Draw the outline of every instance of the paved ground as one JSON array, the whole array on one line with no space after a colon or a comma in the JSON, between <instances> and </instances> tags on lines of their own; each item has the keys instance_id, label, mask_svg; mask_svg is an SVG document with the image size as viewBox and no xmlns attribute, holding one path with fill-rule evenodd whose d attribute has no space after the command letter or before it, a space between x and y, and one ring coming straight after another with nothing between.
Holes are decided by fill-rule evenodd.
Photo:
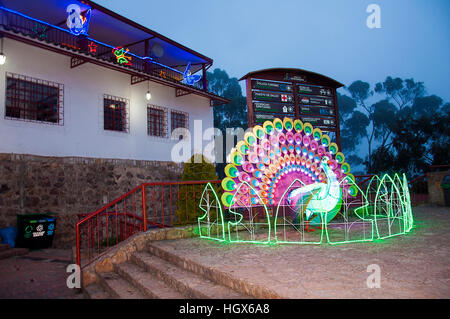
<instances>
[{"instance_id":1,"label":"paved ground","mask_svg":"<svg viewBox=\"0 0 450 319\"><path fill-rule=\"evenodd\" d=\"M377 242L348 244L336 246L324 245L287 245L267 246L243 244L224 244L199 238L160 242L156 243L172 250L177 254L184 255L203 264L214 266L237 277L268 287L286 298L450 298L450 208L418 207L414 209L415 227L410 234ZM66 267L71 261L71 252L67 250L47 249L33 252L25 256L0 260L0 298L82 298L82 295L66 287ZM366 270L369 264L378 264L381 269L381 288L368 289L365 283L369 274Z\"/></svg>"},{"instance_id":2,"label":"paved ground","mask_svg":"<svg viewBox=\"0 0 450 319\"><path fill-rule=\"evenodd\" d=\"M414 210L415 226L410 234L370 243L358 243L333 246L327 244L321 245L279 245L269 246L246 244L227 244L197 238L171 241L157 242L156 244L205 265L214 267L255 284L264 285L286 298L450 298L450 209L441 207L416 207ZM381 270L381 288L367 289L367 266L371 264L378 264Z\"/></svg>"},{"instance_id":3,"label":"paved ground","mask_svg":"<svg viewBox=\"0 0 450 319\"><path fill-rule=\"evenodd\" d=\"M83 298L83 295L72 289L67 288L66 283L67 276L66 269L67 265L72 263L71 258L71 250L47 249L33 251L26 255L0 260L0 298L15 298L19 299L46 298L50 298L54 299L59 298Z\"/></svg>"}]
</instances>

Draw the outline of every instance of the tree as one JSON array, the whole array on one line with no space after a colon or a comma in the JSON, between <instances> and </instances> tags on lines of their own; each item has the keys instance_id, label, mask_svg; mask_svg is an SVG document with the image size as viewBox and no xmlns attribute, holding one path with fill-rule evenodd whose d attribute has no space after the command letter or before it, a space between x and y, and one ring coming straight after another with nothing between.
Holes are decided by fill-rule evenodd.
<instances>
[{"instance_id":1,"label":"tree","mask_svg":"<svg viewBox=\"0 0 450 319\"><path fill-rule=\"evenodd\" d=\"M373 172L378 173L394 171L397 172L403 172L410 176L414 176L422 173L428 169L429 165L434 164L449 164L450 140L450 134L448 126L450 115L445 109L440 107L442 103L442 99L436 96L427 96L425 97L417 97L413 103L397 111L394 121L391 124L391 143L380 146L376 152L379 156L374 156L374 163Z\"/></svg>"},{"instance_id":2,"label":"tree","mask_svg":"<svg viewBox=\"0 0 450 319\"><path fill-rule=\"evenodd\" d=\"M399 110L402 110L404 107L409 106L418 98L425 94L425 88L423 82L416 82L412 79L403 80L399 78L394 79L389 75L384 82L380 82L375 85L374 91L379 94L385 94L388 100L393 101L397 106Z\"/></svg>"},{"instance_id":3,"label":"tree","mask_svg":"<svg viewBox=\"0 0 450 319\"><path fill-rule=\"evenodd\" d=\"M207 72L208 86L209 90L214 93L222 96L231 100L231 102L225 105L215 106L214 109L214 127L219 129L225 137L227 127L228 128L243 128L244 131L248 128L246 98L242 95L242 91L237 78L230 78L224 70L216 69L212 72ZM225 157L227 154L226 144L225 142L220 146L216 144L216 157L219 154L223 154L223 156L216 165L216 170L220 178L224 177ZM217 148L222 146L222 153Z\"/></svg>"},{"instance_id":4,"label":"tree","mask_svg":"<svg viewBox=\"0 0 450 319\"><path fill-rule=\"evenodd\" d=\"M404 80L388 76L384 82L377 83L372 91L368 83L359 80L354 82L346 88L350 95L339 100L345 102L340 114L342 126L341 134L343 150L351 154L346 158L352 165L359 164L360 157L354 152L358 151L361 155L361 142L365 139L368 146L364 162L368 173L397 172L405 172L411 176L423 171L431 164L446 164L449 160L450 141L448 124L450 117L450 103L441 106L443 102L440 97L433 95L425 96L426 92L423 82L416 82L412 79ZM380 97L377 103L368 103L375 97ZM347 99L351 99L356 103L356 108L351 107L352 103Z\"/></svg>"},{"instance_id":5,"label":"tree","mask_svg":"<svg viewBox=\"0 0 450 319\"><path fill-rule=\"evenodd\" d=\"M370 90L370 84L359 80L352 83L347 89L353 99L358 107L366 113L358 111L354 112L351 118L350 118L344 123L346 127L351 127L350 131L344 131L344 138L355 140L354 134L357 134L357 138L361 137L365 137L368 145L368 155L366 158L367 168L370 173L371 170L372 144L375 134L375 126L370 124L373 119L373 115L375 106L366 104L369 97L373 96L374 92Z\"/></svg>"},{"instance_id":6,"label":"tree","mask_svg":"<svg viewBox=\"0 0 450 319\"><path fill-rule=\"evenodd\" d=\"M357 106L355 100L350 97L346 95L341 94L337 91L337 100L339 107L339 118L341 123L343 123L346 118L350 115L351 115Z\"/></svg>"},{"instance_id":7,"label":"tree","mask_svg":"<svg viewBox=\"0 0 450 319\"><path fill-rule=\"evenodd\" d=\"M209 91L231 100L231 102L227 104L214 107L214 126L218 128L224 133L226 128L241 127L245 130L248 126L247 119L246 99L242 94L242 90L237 78L230 78L225 70L216 69L212 73L207 71L208 87Z\"/></svg>"}]
</instances>

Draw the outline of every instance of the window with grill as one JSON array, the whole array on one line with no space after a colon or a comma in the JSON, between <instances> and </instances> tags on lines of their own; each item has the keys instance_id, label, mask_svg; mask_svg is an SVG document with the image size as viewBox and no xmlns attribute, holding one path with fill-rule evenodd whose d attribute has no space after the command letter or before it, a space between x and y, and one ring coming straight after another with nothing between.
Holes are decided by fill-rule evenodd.
<instances>
[{"instance_id":1,"label":"window with grill","mask_svg":"<svg viewBox=\"0 0 450 319\"><path fill-rule=\"evenodd\" d=\"M6 75L6 84L5 113L5 117L9 119L15 119L33 122L41 122L53 124L63 125L63 106L64 86L61 84L7 72Z\"/></svg>"},{"instance_id":2,"label":"window with grill","mask_svg":"<svg viewBox=\"0 0 450 319\"><path fill-rule=\"evenodd\" d=\"M108 95L104 95L104 129L109 130L128 133L129 131L128 103L126 99L112 96Z\"/></svg>"},{"instance_id":3,"label":"window with grill","mask_svg":"<svg viewBox=\"0 0 450 319\"><path fill-rule=\"evenodd\" d=\"M178 111L171 111L171 127L172 131L177 128L188 128L188 114L184 112Z\"/></svg>"},{"instance_id":4,"label":"window with grill","mask_svg":"<svg viewBox=\"0 0 450 319\"><path fill-rule=\"evenodd\" d=\"M184 128L188 129L188 114L184 112L180 111L171 111L171 131L173 132L175 129L180 128ZM184 137L181 135L177 138L181 140Z\"/></svg>"},{"instance_id":5,"label":"window with grill","mask_svg":"<svg viewBox=\"0 0 450 319\"><path fill-rule=\"evenodd\" d=\"M148 105L147 108L148 135L158 137L166 138L168 134L167 133L167 109L153 105Z\"/></svg>"}]
</instances>

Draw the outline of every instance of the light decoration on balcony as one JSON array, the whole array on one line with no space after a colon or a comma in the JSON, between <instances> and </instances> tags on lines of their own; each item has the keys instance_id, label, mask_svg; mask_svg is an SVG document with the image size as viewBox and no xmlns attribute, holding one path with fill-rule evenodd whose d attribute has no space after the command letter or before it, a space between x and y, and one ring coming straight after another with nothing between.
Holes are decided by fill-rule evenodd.
<instances>
[{"instance_id":1,"label":"light decoration on balcony","mask_svg":"<svg viewBox=\"0 0 450 319\"><path fill-rule=\"evenodd\" d=\"M67 6L66 11L68 15L66 23L71 33L78 36L79 34L87 35L91 16L91 9L88 9L84 16L81 13L81 8L76 4L71 4Z\"/></svg>"},{"instance_id":2,"label":"light decoration on balcony","mask_svg":"<svg viewBox=\"0 0 450 319\"><path fill-rule=\"evenodd\" d=\"M183 78L182 83L190 85L193 85L200 80L202 76L200 75L192 75L190 71L191 63L192 62L189 62L183 74Z\"/></svg>"},{"instance_id":3,"label":"light decoration on balcony","mask_svg":"<svg viewBox=\"0 0 450 319\"><path fill-rule=\"evenodd\" d=\"M88 46L90 54L91 53L95 53L97 52L97 48L98 46L92 41L91 41Z\"/></svg>"},{"instance_id":4,"label":"light decoration on balcony","mask_svg":"<svg viewBox=\"0 0 450 319\"><path fill-rule=\"evenodd\" d=\"M123 47L117 47L112 49L112 52L116 58L119 64L131 66L132 65L131 60L132 59L131 57L126 55L129 51L129 49L126 49L125 52Z\"/></svg>"},{"instance_id":5,"label":"light decoration on balcony","mask_svg":"<svg viewBox=\"0 0 450 319\"><path fill-rule=\"evenodd\" d=\"M43 39L47 38L47 36L46 32L48 29L48 28L44 26L37 23L35 23L35 25L32 29L32 31L36 37L37 37L42 40Z\"/></svg>"},{"instance_id":6,"label":"light decoration on balcony","mask_svg":"<svg viewBox=\"0 0 450 319\"><path fill-rule=\"evenodd\" d=\"M193 75L190 70L191 62L188 63L184 72L156 61L152 57L146 56L140 56L126 50L125 52L120 52L121 47L116 47L88 37L88 30L91 17L91 9L88 9L84 15L81 12L81 8L75 4L67 6L66 12L68 13L67 24L69 30L62 28L58 26L29 16L17 11L4 7L0 6L0 10L14 14L35 22L41 25L43 29L45 25L48 29L53 29L72 34L77 36L80 35L84 35L88 41L91 41L92 46L88 46L91 53L96 52L97 48L96 46L105 46L118 53L122 65L131 65L130 61L132 56L140 60L160 66L166 69L182 75L181 83L189 85L193 85L201 79L202 75ZM162 74L161 78L165 78Z\"/></svg>"},{"instance_id":7,"label":"light decoration on balcony","mask_svg":"<svg viewBox=\"0 0 450 319\"><path fill-rule=\"evenodd\" d=\"M405 234L413 228L413 219L408 184L405 176L394 175L375 176L363 187L357 184L343 155L327 134L307 123L289 118L277 119L266 121L262 126L258 125L244 135L244 139L238 142L230 152L229 163L225 168L225 177L221 184L224 191L219 197L210 186L205 188L199 207L204 213L198 220L199 233L201 237L228 242L319 244L326 241L331 244L339 244L353 242L365 242ZM222 215L222 206L228 211L226 222Z\"/></svg>"}]
</instances>

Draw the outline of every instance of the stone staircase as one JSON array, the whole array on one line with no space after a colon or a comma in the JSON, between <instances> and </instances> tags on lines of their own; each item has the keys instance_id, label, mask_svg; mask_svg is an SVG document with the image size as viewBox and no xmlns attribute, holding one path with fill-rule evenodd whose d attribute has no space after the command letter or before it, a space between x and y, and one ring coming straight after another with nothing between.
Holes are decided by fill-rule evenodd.
<instances>
[{"instance_id":1,"label":"stone staircase","mask_svg":"<svg viewBox=\"0 0 450 319\"><path fill-rule=\"evenodd\" d=\"M206 271L200 266L180 258L150 243L145 250L132 253L130 260L124 263L114 265L114 272L104 273L99 274L100 282L85 287L84 292L87 298L96 299L114 298L121 299L141 299L145 298L162 299L238 299L250 297L218 283L219 281L213 273Z\"/></svg>"},{"instance_id":2,"label":"stone staircase","mask_svg":"<svg viewBox=\"0 0 450 319\"><path fill-rule=\"evenodd\" d=\"M0 244L0 260L3 259L5 259L11 257L23 255L28 254L29 250L30 249L24 248L10 248L12 247L8 244Z\"/></svg>"}]
</instances>

